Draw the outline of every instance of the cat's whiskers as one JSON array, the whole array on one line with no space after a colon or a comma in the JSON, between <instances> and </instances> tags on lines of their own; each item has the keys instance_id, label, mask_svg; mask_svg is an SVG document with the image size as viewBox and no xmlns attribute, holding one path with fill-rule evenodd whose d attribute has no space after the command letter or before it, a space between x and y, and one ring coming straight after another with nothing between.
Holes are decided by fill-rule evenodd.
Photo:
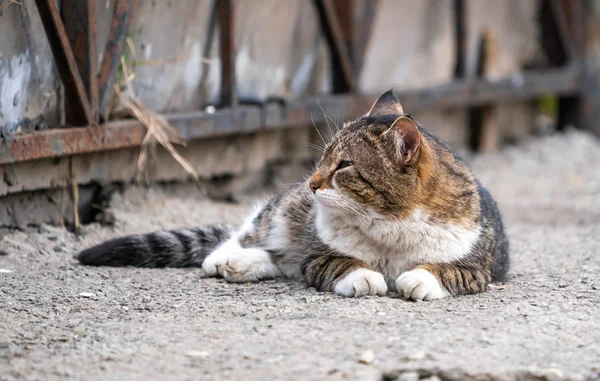
<instances>
[{"instance_id":1,"label":"cat's whiskers","mask_svg":"<svg viewBox=\"0 0 600 381\"><path fill-rule=\"evenodd\" d=\"M315 149L323 153L325 152L325 147L320 146L316 144L308 143L306 145L307 147Z\"/></svg>"},{"instance_id":2,"label":"cat's whiskers","mask_svg":"<svg viewBox=\"0 0 600 381\"><path fill-rule=\"evenodd\" d=\"M322 141L326 146L327 144L323 136L316 125L316 124L312 115L312 112L310 115L312 124L319 135Z\"/></svg>"},{"instance_id":3,"label":"cat's whiskers","mask_svg":"<svg viewBox=\"0 0 600 381\"><path fill-rule=\"evenodd\" d=\"M336 128L336 132L339 132L339 127L338 123L336 123L334 119L328 116L325 117L329 118Z\"/></svg>"},{"instance_id":4,"label":"cat's whiskers","mask_svg":"<svg viewBox=\"0 0 600 381\"><path fill-rule=\"evenodd\" d=\"M333 133L329 122L328 117L325 112L323 107L321 106L320 101L317 101L317 103L323 114L325 118L325 121L329 131L330 137L329 135L329 139L330 141L334 134Z\"/></svg>"}]
</instances>

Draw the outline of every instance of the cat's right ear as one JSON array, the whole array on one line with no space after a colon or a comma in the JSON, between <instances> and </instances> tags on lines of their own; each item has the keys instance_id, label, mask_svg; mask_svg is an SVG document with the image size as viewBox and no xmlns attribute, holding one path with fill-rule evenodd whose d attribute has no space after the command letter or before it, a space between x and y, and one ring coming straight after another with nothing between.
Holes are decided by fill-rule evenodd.
<instances>
[{"instance_id":1,"label":"cat's right ear","mask_svg":"<svg viewBox=\"0 0 600 381\"><path fill-rule=\"evenodd\" d=\"M403 115L404 113L402 107L397 98L394 96L392 88L379 97L374 103L371 108L367 114L367 116L394 115Z\"/></svg>"},{"instance_id":2,"label":"cat's right ear","mask_svg":"<svg viewBox=\"0 0 600 381\"><path fill-rule=\"evenodd\" d=\"M395 120L389 130L384 133L384 139L386 139L394 153L403 164L410 165L415 163L420 153L421 139L421 134L416 123L409 116L401 116Z\"/></svg>"}]
</instances>

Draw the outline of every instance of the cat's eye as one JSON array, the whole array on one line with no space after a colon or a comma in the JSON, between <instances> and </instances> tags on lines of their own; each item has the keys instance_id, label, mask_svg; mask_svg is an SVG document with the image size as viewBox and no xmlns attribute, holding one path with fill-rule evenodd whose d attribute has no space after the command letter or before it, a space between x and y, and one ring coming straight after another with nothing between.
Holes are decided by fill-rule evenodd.
<instances>
[{"instance_id":1,"label":"cat's eye","mask_svg":"<svg viewBox=\"0 0 600 381\"><path fill-rule=\"evenodd\" d=\"M336 169L337 170L339 170L353 165L355 164L351 161L341 161Z\"/></svg>"}]
</instances>

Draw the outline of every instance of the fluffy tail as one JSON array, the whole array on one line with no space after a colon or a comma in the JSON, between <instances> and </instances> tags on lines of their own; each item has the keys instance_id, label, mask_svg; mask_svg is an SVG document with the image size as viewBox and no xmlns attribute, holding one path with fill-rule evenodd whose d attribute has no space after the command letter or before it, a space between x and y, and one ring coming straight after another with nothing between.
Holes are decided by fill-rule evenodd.
<instances>
[{"instance_id":1,"label":"fluffy tail","mask_svg":"<svg viewBox=\"0 0 600 381\"><path fill-rule=\"evenodd\" d=\"M74 257L84 265L99 266L110 266L119 267L123 266L146 267L200 267L205 258L217 246L229 238L234 230L232 226L220 225L214 225L206 227L191 229L184 229L169 231L162 231L146 234L133 235L110 240L82 251Z\"/></svg>"}]
</instances>

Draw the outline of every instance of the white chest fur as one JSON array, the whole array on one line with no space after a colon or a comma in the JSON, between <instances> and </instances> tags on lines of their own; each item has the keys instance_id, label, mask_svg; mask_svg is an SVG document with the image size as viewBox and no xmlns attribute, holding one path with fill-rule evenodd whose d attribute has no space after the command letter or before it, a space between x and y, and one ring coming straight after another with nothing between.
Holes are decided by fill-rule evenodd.
<instances>
[{"instance_id":1,"label":"white chest fur","mask_svg":"<svg viewBox=\"0 0 600 381\"><path fill-rule=\"evenodd\" d=\"M372 219L362 218L358 219L332 215L318 205L316 223L319 237L326 243L343 254L363 260L377 271L382 272L388 281L394 280L404 272L414 268L417 264L447 263L462 259L471 251L480 234L480 228L472 229L454 225L436 223L430 219L428 215L418 209L406 220L390 221L374 215Z\"/></svg>"}]
</instances>

